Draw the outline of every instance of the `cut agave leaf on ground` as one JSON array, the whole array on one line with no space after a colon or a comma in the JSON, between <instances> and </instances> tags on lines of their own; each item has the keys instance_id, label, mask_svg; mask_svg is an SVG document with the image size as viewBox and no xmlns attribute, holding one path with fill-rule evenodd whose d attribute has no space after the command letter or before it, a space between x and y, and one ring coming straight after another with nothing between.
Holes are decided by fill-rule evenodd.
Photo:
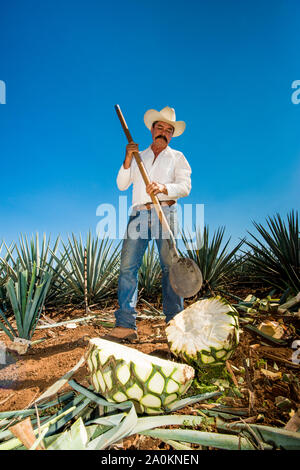
<instances>
[{"instance_id":1,"label":"cut agave leaf on ground","mask_svg":"<svg viewBox=\"0 0 300 470\"><path fill-rule=\"evenodd\" d=\"M97 314L93 315L91 315L87 316L64 321L56 323L48 323L43 325L37 326L36 330L37 329L42 329L55 328L60 326L64 326L68 327L69 324L78 324L76 323L81 322L83 323L96 318L100 316Z\"/></svg>"},{"instance_id":2,"label":"cut agave leaf on ground","mask_svg":"<svg viewBox=\"0 0 300 470\"><path fill-rule=\"evenodd\" d=\"M65 374L42 394L35 402L36 403L41 402L39 401L45 400L57 393L68 381L79 368L83 365L85 361L85 357L83 355L72 369L71 369Z\"/></svg>"},{"instance_id":3,"label":"cut agave leaf on ground","mask_svg":"<svg viewBox=\"0 0 300 470\"><path fill-rule=\"evenodd\" d=\"M92 424L96 424L108 426L118 426L122 420L126 415L126 413L122 412L124 413L120 413L112 415L105 416L100 418L96 418L91 420L87 422L86 423L87 426Z\"/></svg>"},{"instance_id":4,"label":"cut agave leaf on ground","mask_svg":"<svg viewBox=\"0 0 300 470\"><path fill-rule=\"evenodd\" d=\"M141 432L141 434L164 440L165 441L170 439L183 442L187 442L226 450L255 450L254 445L247 439L243 437L215 433L190 430L172 429L173 430L161 429L153 429L145 432Z\"/></svg>"},{"instance_id":5,"label":"cut agave leaf on ground","mask_svg":"<svg viewBox=\"0 0 300 470\"><path fill-rule=\"evenodd\" d=\"M181 399L171 404L167 407L167 411L175 411L190 405L213 398L214 398L221 395L222 394L218 391L213 391L215 392L210 392L193 396Z\"/></svg>"},{"instance_id":6,"label":"cut agave leaf on ground","mask_svg":"<svg viewBox=\"0 0 300 470\"><path fill-rule=\"evenodd\" d=\"M228 302L218 297L197 301L178 314L171 320L166 329L166 333L171 352L177 357L196 368L210 365L208 366L223 364L232 354L239 342L239 336L238 313Z\"/></svg>"},{"instance_id":7,"label":"cut agave leaf on ground","mask_svg":"<svg viewBox=\"0 0 300 470\"><path fill-rule=\"evenodd\" d=\"M65 414L62 416L58 416L55 421L55 422L50 425L48 435L49 435L57 433L57 431L63 428L66 424L70 422L70 420L79 415L79 413L83 410L88 406L89 406L90 400L85 398L81 396L80 396L76 398L79 401L74 400L75 406L69 409L68 408L63 410Z\"/></svg>"},{"instance_id":8,"label":"cut agave leaf on ground","mask_svg":"<svg viewBox=\"0 0 300 470\"><path fill-rule=\"evenodd\" d=\"M179 442L172 440L166 440L164 442L172 447L176 450L185 450L196 451L200 449L198 448L194 448L190 445L185 443Z\"/></svg>"},{"instance_id":9,"label":"cut agave leaf on ground","mask_svg":"<svg viewBox=\"0 0 300 470\"><path fill-rule=\"evenodd\" d=\"M207 409L202 409L201 411L201 415L202 413L210 417L222 418L222 420L232 420L234 419L236 420L240 417L237 415L226 413L218 412Z\"/></svg>"},{"instance_id":10,"label":"cut agave leaf on ground","mask_svg":"<svg viewBox=\"0 0 300 470\"><path fill-rule=\"evenodd\" d=\"M8 412L0 412L0 426L6 429L0 432L0 441L8 438L12 438L13 434L8 430L9 425L15 423L15 420L25 418L36 414L36 409L26 409L22 410L16 410ZM44 412L48 408L56 406L68 401L74 396L74 392L70 392L60 396L57 400L51 401L42 405L37 406L38 411ZM47 416L39 418L41 421L45 421L49 418ZM32 419L32 423L34 423L35 419Z\"/></svg>"},{"instance_id":11,"label":"cut agave leaf on ground","mask_svg":"<svg viewBox=\"0 0 300 470\"><path fill-rule=\"evenodd\" d=\"M36 450L40 448L43 450L45 450L44 444L43 440L48 431L47 429L44 429L39 436L35 441L32 446L31 446L29 450Z\"/></svg>"},{"instance_id":12,"label":"cut agave leaf on ground","mask_svg":"<svg viewBox=\"0 0 300 470\"><path fill-rule=\"evenodd\" d=\"M113 403L109 401L105 400L86 388L77 383L73 380L71 380L70 382L69 380L69 385L74 388L74 390L78 391L88 398L96 403L101 406L122 409L126 410L131 408L132 404L131 401L128 401L120 403Z\"/></svg>"},{"instance_id":13,"label":"cut agave leaf on ground","mask_svg":"<svg viewBox=\"0 0 300 470\"><path fill-rule=\"evenodd\" d=\"M134 403L137 413L158 414L162 412L172 403L178 400L180 396L186 392L192 383L195 372L193 368L185 364L180 364L143 353L132 348L99 338L91 338L87 362L91 374L90 379L95 390L106 398L111 403L121 403L130 400Z\"/></svg>"},{"instance_id":14,"label":"cut agave leaf on ground","mask_svg":"<svg viewBox=\"0 0 300 470\"><path fill-rule=\"evenodd\" d=\"M76 407L77 402L82 401L82 397L77 397L63 410L50 417L47 421L40 426L40 431L36 427L34 430L35 435L37 435L39 431L43 432L46 428L48 434L54 433L63 426L79 412L82 406ZM0 444L0 450L11 450L19 448L23 443L17 438L12 438ZM87 407L88 401L82 404Z\"/></svg>"},{"instance_id":15,"label":"cut agave leaf on ground","mask_svg":"<svg viewBox=\"0 0 300 470\"><path fill-rule=\"evenodd\" d=\"M261 425L251 424L238 423L236 424L227 424L226 429L231 429L248 432L249 428L254 431L258 435L261 440L277 449L292 450L300 450L300 433L298 432L289 431L284 429Z\"/></svg>"},{"instance_id":16,"label":"cut agave leaf on ground","mask_svg":"<svg viewBox=\"0 0 300 470\"><path fill-rule=\"evenodd\" d=\"M191 415L170 415L166 416L154 416L142 418L138 418L137 423L135 427L132 431L132 434L137 434L157 427L164 426L176 425L197 426L201 425L201 424L205 418L197 416Z\"/></svg>"},{"instance_id":17,"label":"cut agave leaf on ground","mask_svg":"<svg viewBox=\"0 0 300 470\"><path fill-rule=\"evenodd\" d=\"M85 450L88 441L88 437L86 429L84 424L82 418L78 418L68 431L66 431L59 436L51 445L47 447L47 450Z\"/></svg>"},{"instance_id":18,"label":"cut agave leaf on ground","mask_svg":"<svg viewBox=\"0 0 300 470\"><path fill-rule=\"evenodd\" d=\"M137 421L137 415L133 404L128 414L121 423L100 436L89 442L87 446L88 450L102 450L119 441L127 436L131 434L132 431L136 425Z\"/></svg>"}]
</instances>

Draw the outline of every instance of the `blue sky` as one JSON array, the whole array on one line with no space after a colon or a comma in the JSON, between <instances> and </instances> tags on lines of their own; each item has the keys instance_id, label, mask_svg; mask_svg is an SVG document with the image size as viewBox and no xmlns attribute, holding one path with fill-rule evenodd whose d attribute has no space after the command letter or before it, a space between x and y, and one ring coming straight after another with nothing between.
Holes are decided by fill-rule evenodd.
<instances>
[{"instance_id":1,"label":"blue sky","mask_svg":"<svg viewBox=\"0 0 300 470\"><path fill-rule=\"evenodd\" d=\"M292 103L292 83L300 78L299 0L270 0L164 1L116 0L110 4L94 0L13 1L1 3L0 22L0 79L6 83L6 105L0 105L1 198L0 203L0 241L17 241L20 234L45 233L53 238L59 234L66 240L68 233L85 234L89 229L95 234L99 219L96 215L97 206L104 203L117 205L119 196L127 195L131 199L131 189L124 193L117 189L115 181L118 170L123 160L126 140L114 110L116 102L120 105L133 136L143 150L151 143L150 134L143 122L143 115L148 108L161 109L167 105L176 108L177 119L187 121L185 134L172 140L171 145L185 154L192 168L192 192L182 203L205 204L205 221L213 231L220 226L226 226L226 238L231 236L233 245L252 228L252 220L263 223L266 217L278 212L283 216L292 209L299 210L300 150L300 106Z\"/></svg>"}]
</instances>

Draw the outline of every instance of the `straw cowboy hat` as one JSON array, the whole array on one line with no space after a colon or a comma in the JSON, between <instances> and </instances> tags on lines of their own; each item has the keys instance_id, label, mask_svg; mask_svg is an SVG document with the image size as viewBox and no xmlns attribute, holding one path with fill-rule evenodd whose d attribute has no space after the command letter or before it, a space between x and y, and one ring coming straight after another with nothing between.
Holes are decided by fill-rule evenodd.
<instances>
[{"instance_id":1,"label":"straw cowboy hat","mask_svg":"<svg viewBox=\"0 0 300 470\"><path fill-rule=\"evenodd\" d=\"M176 117L174 109L167 106L160 111L158 111L151 109L146 112L144 116L144 121L147 128L151 130L153 122L158 121L166 122L167 123L174 127L173 137L179 136L184 132L186 125L184 121L176 121Z\"/></svg>"}]
</instances>

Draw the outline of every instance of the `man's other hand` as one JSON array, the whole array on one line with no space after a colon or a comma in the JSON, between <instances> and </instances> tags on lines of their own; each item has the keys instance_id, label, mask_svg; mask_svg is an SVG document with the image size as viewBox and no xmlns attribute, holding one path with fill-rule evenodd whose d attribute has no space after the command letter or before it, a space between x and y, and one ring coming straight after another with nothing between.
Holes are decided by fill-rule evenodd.
<instances>
[{"instance_id":1,"label":"man's other hand","mask_svg":"<svg viewBox=\"0 0 300 470\"><path fill-rule=\"evenodd\" d=\"M146 192L149 194L153 193L155 195L162 193L167 195L168 193L166 186L163 184L155 182L152 182L146 186Z\"/></svg>"}]
</instances>

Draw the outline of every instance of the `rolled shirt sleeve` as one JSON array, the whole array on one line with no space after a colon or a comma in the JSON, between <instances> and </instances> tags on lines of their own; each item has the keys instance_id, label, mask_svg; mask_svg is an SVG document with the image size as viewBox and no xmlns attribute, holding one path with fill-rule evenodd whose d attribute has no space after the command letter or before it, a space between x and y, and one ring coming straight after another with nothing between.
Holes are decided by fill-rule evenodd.
<instances>
[{"instance_id":1,"label":"rolled shirt sleeve","mask_svg":"<svg viewBox=\"0 0 300 470\"><path fill-rule=\"evenodd\" d=\"M188 196L191 190L191 168L186 158L181 153L176 162L174 173L174 182L165 184L168 192L168 196L175 199Z\"/></svg>"}]
</instances>

